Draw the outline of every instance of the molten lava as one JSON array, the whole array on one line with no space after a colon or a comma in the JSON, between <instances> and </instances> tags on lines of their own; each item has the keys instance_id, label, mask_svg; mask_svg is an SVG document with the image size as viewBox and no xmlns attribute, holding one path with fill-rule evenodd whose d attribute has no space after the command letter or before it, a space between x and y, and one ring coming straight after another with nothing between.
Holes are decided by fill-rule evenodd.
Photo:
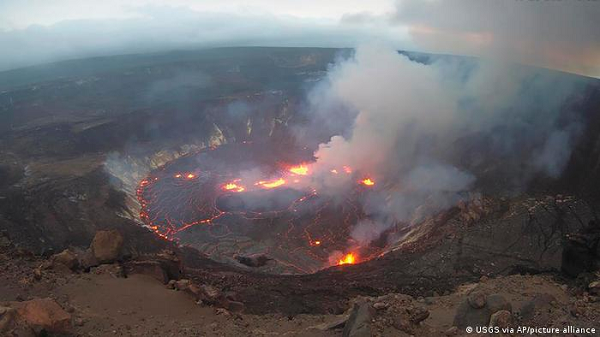
<instances>
[{"instance_id":1,"label":"molten lava","mask_svg":"<svg viewBox=\"0 0 600 337\"><path fill-rule=\"evenodd\" d=\"M279 179L272 181L260 181L254 185L256 185L261 186L268 189L278 187L285 184L286 182L283 178L279 178Z\"/></svg>"},{"instance_id":2,"label":"molten lava","mask_svg":"<svg viewBox=\"0 0 600 337\"><path fill-rule=\"evenodd\" d=\"M366 186L371 186L375 185L375 182L371 179L370 178L366 178L361 181L361 185L362 184Z\"/></svg>"},{"instance_id":3,"label":"molten lava","mask_svg":"<svg viewBox=\"0 0 600 337\"><path fill-rule=\"evenodd\" d=\"M322 174L306 159L292 163L276 159L282 156L265 155L250 144L232 144L204 150L178 159L154 171L141 181L136 191L141 208L140 217L145 224L161 238L176 241L199 249L209 256L219 260L224 256L266 254L277 262L261 268L266 272L311 273L333 265L354 264L370 260L381 253L380 246L362 246L342 255L332 254L341 251L348 252L348 239L353 225L367 217L359 202L360 193L366 192L360 185L370 187L376 183L367 172L361 172L348 166L330 167ZM321 195L321 181L334 178L357 186L344 197L342 203L335 202L325 193ZM273 169L266 176L240 179L241 168L252 167L257 162Z\"/></svg>"},{"instance_id":4,"label":"molten lava","mask_svg":"<svg viewBox=\"0 0 600 337\"><path fill-rule=\"evenodd\" d=\"M343 258L338 261L338 265L351 264L355 264L356 262L356 258L354 254L352 253L347 253Z\"/></svg>"},{"instance_id":5,"label":"molten lava","mask_svg":"<svg viewBox=\"0 0 600 337\"><path fill-rule=\"evenodd\" d=\"M232 183L228 183L223 186L223 189L227 191L237 192L241 192L245 191L245 187L242 186L235 183L236 182L230 182Z\"/></svg>"},{"instance_id":6,"label":"molten lava","mask_svg":"<svg viewBox=\"0 0 600 337\"><path fill-rule=\"evenodd\" d=\"M308 173L308 167L304 164L300 164L302 165L292 167L288 170L291 172L298 175L307 175Z\"/></svg>"}]
</instances>

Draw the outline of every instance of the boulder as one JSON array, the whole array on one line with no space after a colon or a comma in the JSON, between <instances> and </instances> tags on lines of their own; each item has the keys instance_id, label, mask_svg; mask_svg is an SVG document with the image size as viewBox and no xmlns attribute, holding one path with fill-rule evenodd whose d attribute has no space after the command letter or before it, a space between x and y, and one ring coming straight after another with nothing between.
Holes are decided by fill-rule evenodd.
<instances>
[{"instance_id":1,"label":"boulder","mask_svg":"<svg viewBox=\"0 0 600 337\"><path fill-rule=\"evenodd\" d=\"M484 298L485 306L476 309L471 303L474 300L469 300L470 296L461 303L458 307L455 314L453 325L461 329L462 329L468 326L484 326L488 324L493 314L499 311L504 310L512 313L512 305L502 296L498 294L493 294Z\"/></svg>"},{"instance_id":2,"label":"boulder","mask_svg":"<svg viewBox=\"0 0 600 337\"><path fill-rule=\"evenodd\" d=\"M556 301L556 298L552 295L544 293L534 295L532 299L524 303L521 307L519 311L522 318L526 320L534 317L536 311L542 310L545 308L549 307L552 302Z\"/></svg>"},{"instance_id":3,"label":"boulder","mask_svg":"<svg viewBox=\"0 0 600 337\"><path fill-rule=\"evenodd\" d=\"M19 318L35 329L52 333L57 333L61 334L68 333L71 329L71 315L63 309L60 305L50 298L45 298L43 299L35 299L23 302L12 302L12 307L17 311Z\"/></svg>"},{"instance_id":4,"label":"boulder","mask_svg":"<svg viewBox=\"0 0 600 337\"><path fill-rule=\"evenodd\" d=\"M66 267L71 270L76 270L79 266L79 261L77 255L68 249L66 249L60 253L54 255L50 258L54 266L60 265Z\"/></svg>"},{"instance_id":5,"label":"boulder","mask_svg":"<svg viewBox=\"0 0 600 337\"><path fill-rule=\"evenodd\" d=\"M459 329L463 329L468 326L474 327L475 326L486 326L490 319L491 313L486 307L476 309L472 307L467 299L466 299L461 302L456 310L453 325L458 327Z\"/></svg>"},{"instance_id":6,"label":"boulder","mask_svg":"<svg viewBox=\"0 0 600 337\"><path fill-rule=\"evenodd\" d=\"M492 294L486 297L486 307L490 312L492 314L501 310L505 310L511 312L512 312L512 307L511 303L506 300L502 295L496 294Z\"/></svg>"},{"instance_id":7,"label":"boulder","mask_svg":"<svg viewBox=\"0 0 600 337\"><path fill-rule=\"evenodd\" d=\"M120 257L123 244L123 237L118 231L114 230L110 230L106 231L98 231L95 235L90 247L95 257L99 263L113 263Z\"/></svg>"},{"instance_id":8,"label":"boulder","mask_svg":"<svg viewBox=\"0 0 600 337\"><path fill-rule=\"evenodd\" d=\"M429 311L427 309L420 307L415 307L407 310L408 313L412 324L418 324L428 318L430 315Z\"/></svg>"},{"instance_id":9,"label":"boulder","mask_svg":"<svg viewBox=\"0 0 600 337\"><path fill-rule=\"evenodd\" d=\"M485 294L479 291L472 291L468 296L468 301L471 306L476 309L483 308L486 304L486 298Z\"/></svg>"},{"instance_id":10,"label":"boulder","mask_svg":"<svg viewBox=\"0 0 600 337\"><path fill-rule=\"evenodd\" d=\"M372 336L371 320L374 314L374 310L369 303L365 301L365 302L356 303L354 306L349 318L344 327L342 337L368 337Z\"/></svg>"},{"instance_id":11,"label":"boulder","mask_svg":"<svg viewBox=\"0 0 600 337\"><path fill-rule=\"evenodd\" d=\"M512 323L512 313L506 310L501 310L496 312L491 316L489 326L496 327L504 328L510 326Z\"/></svg>"},{"instance_id":12,"label":"boulder","mask_svg":"<svg viewBox=\"0 0 600 337\"><path fill-rule=\"evenodd\" d=\"M98 267L99 263L91 249L89 249L80 255L80 259L79 264L81 268L87 272L88 271L93 267Z\"/></svg>"}]
</instances>

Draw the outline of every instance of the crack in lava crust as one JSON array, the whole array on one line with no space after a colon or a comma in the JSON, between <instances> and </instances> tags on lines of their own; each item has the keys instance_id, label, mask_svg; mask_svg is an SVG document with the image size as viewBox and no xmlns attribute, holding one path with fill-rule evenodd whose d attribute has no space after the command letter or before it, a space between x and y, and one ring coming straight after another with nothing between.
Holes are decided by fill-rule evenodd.
<instances>
[{"instance_id":1,"label":"crack in lava crust","mask_svg":"<svg viewBox=\"0 0 600 337\"><path fill-rule=\"evenodd\" d=\"M359 184L338 201L322 196L314 189L302 183L308 179L308 168L303 165L297 166L290 165L312 161L312 155L305 150L282 149L271 143L240 143L225 145L180 158L156 170L140 183L137 192L139 201L142 207L141 218L157 235L195 248L218 261L232 263L253 257L266 256L266 263L257 269L263 272L286 274L312 273L345 260L343 254L352 254L352 263L365 261L379 255L384 248L375 246L361 247L350 238L350 230L357 221L365 217L358 200L366 187Z\"/></svg>"}]
</instances>

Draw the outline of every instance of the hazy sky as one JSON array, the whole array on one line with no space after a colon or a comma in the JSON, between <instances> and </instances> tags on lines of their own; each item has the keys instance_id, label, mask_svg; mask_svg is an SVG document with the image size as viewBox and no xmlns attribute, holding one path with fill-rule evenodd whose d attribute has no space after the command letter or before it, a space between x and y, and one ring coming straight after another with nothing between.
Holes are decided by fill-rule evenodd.
<instances>
[{"instance_id":1,"label":"hazy sky","mask_svg":"<svg viewBox=\"0 0 600 337\"><path fill-rule=\"evenodd\" d=\"M206 47L239 45L353 47L367 41L379 40L396 48L499 58L600 77L600 1L563 0L559 1L505 0L327 0L127 0L88 1L84 0L0 0L0 70L65 59L92 56Z\"/></svg>"}]
</instances>

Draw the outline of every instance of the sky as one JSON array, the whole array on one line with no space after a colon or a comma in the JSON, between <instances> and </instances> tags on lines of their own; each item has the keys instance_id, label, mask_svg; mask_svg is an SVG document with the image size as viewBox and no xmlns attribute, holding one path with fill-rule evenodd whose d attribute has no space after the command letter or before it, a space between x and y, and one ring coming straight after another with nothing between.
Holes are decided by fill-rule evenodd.
<instances>
[{"instance_id":1,"label":"sky","mask_svg":"<svg viewBox=\"0 0 600 337\"><path fill-rule=\"evenodd\" d=\"M287 46L354 47L374 40L399 49L477 56L518 62L596 77L600 75L600 1L586 0L445 0L251 0L108 0L98 1L76 0L1 0L0 5L0 71L41 63L84 57L224 46Z\"/></svg>"}]
</instances>

